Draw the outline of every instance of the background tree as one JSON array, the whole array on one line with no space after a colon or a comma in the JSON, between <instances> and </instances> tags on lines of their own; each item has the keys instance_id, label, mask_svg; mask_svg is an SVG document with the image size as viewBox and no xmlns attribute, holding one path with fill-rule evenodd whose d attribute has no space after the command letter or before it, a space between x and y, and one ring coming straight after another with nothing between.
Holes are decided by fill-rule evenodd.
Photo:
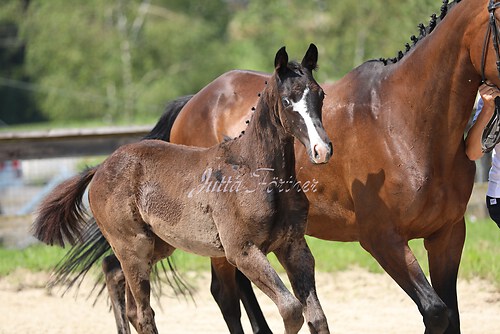
<instances>
[{"instance_id":1,"label":"background tree","mask_svg":"<svg viewBox=\"0 0 500 334\"><path fill-rule=\"evenodd\" d=\"M0 127L17 123L39 121L44 119L35 105L32 95L32 87L30 77L25 73L24 68L25 49L26 45L19 35L20 24L28 4L28 1L10 0L4 0L3 4L0 11Z\"/></svg>"},{"instance_id":2,"label":"background tree","mask_svg":"<svg viewBox=\"0 0 500 334\"><path fill-rule=\"evenodd\" d=\"M41 111L43 116L53 122L93 119L108 123L119 121L129 124L143 121L154 122L167 101L184 94L194 93L223 72L236 68L271 71L274 52L285 44L291 54L301 54L311 41L319 46L321 70L316 74L320 82L336 80L356 66L370 58L393 57L409 43L411 34L418 34L417 24L428 19L431 14L439 11L441 0L365 0L361 2L346 0L213 0L209 1L189 0L53 0L24 0L4 0L0 6L0 22L14 22L22 34L16 33L18 43L25 46L25 55L19 65L10 58L1 74L0 89L17 90L6 79L28 80L30 97L37 103L30 108ZM10 105L0 110L0 119L5 119L5 115L25 113L30 121L39 120L22 105ZM0 94L1 106L10 98ZM0 48L0 57L5 55Z\"/></svg>"}]
</instances>

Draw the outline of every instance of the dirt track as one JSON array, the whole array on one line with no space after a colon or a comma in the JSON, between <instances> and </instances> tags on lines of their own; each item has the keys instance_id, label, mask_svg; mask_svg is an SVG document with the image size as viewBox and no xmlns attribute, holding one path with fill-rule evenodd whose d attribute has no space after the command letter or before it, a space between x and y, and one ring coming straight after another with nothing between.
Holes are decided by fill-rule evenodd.
<instances>
[{"instance_id":1,"label":"dirt track","mask_svg":"<svg viewBox=\"0 0 500 334\"><path fill-rule=\"evenodd\" d=\"M320 299L329 321L330 328L333 333L381 333L385 334L420 333L424 331L420 316L414 304L386 274L372 274L360 269L354 269L349 271L333 274L317 273L317 283ZM89 290L89 286L82 287L75 301L75 293L71 292L63 297L56 291L50 293L43 287L48 278L46 274L35 275L24 272L19 272L0 280L0 333L71 333L80 334L115 333L114 319L105 298L101 298L93 308L93 300L86 299ZM191 301L179 300L167 297L162 298L163 311L155 306L157 324L161 333L227 333L226 327L215 303L209 293L209 274L199 274L188 279L198 288L195 295L196 305ZM500 333L500 292L487 282L476 279L471 281L460 280L458 286L462 325L462 333L471 334ZM269 323L275 333L283 333L283 327L275 306L258 291L258 296ZM251 333L248 321L244 319L245 331ZM305 325L300 333L308 333Z\"/></svg>"}]
</instances>

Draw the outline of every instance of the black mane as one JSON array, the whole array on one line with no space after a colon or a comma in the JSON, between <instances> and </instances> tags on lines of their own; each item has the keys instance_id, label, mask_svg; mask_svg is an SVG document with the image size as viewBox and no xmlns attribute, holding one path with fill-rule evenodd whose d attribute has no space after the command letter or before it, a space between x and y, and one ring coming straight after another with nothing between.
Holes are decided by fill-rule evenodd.
<instances>
[{"instance_id":1,"label":"black mane","mask_svg":"<svg viewBox=\"0 0 500 334\"><path fill-rule=\"evenodd\" d=\"M419 31L419 36L412 35L410 38L412 44L406 43L405 47L405 51L399 51L397 56L393 58L381 58L378 60L382 62L386 65L395 63L402 59L406 53L410 51L418 42L428 35L432 33L435 28L444 18L450 9L462 0L455 0L450 3L449 4L449 0L443 0L441 8L439 18L436 14L432 14L428 27L421 23L418 25Z\"/></svg>"}]
</instances>

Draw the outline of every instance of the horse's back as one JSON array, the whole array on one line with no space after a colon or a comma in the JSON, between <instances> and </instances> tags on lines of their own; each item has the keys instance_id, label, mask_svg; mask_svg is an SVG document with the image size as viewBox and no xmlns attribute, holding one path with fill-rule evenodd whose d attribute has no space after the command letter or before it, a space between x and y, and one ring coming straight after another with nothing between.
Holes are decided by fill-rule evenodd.
<instances>
[{"instance_id":1,"label":"horse's back","mask_svg":"<svg viewBox=\"0 0 500 334\"><path fill-rule=\"evenodd\" d=\"M182 176L189 178L188 166L194 166L203 160L205 149L174 144L158 140L144 140L139 142L129 144L122 146L110 155L98 168L92 181L90 189L91 200L99 195L100 200L120 200L116 197L130 197L135 201L137 197L141 195L145 184L166 185L171 184L170 179L177 179Z\"/></svg>"},{"instance_id":2,"label":"horse's back","mask_svg":"<svg viewBox=\"0 0 500 334\"><path fill-rule=\"evenodd\" d=\"M179 114L171 130L171 142L190 146L209 147L223 141L225 137L233 138L239 135L246 127L246 122L250 117L253 109L256 105L259 94L264 88L271 74L253 71L234 70L225 73L217 78L192 97Z\"/></svg>"}]
</instances>

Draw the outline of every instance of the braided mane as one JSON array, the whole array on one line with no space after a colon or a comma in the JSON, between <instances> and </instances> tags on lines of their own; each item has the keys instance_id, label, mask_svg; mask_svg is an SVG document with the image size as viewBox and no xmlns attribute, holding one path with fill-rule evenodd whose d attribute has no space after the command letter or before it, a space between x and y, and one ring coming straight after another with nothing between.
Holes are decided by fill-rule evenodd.
<instances>
[{"instance_id":1,"label":"braided mane","mask_svg":"<svg viewBox=\"0 0 500 334\"><path fill-rule=\"evenodd\" d=\"M397 56L393 58L381 58L378 60L382 62L386 65L395 63L402 59L406 53L410 51L418 42L428 35L432 33L435 28L444 18L450 9L462 0L455 0L449 4L449 0L443 0L441 8L439 18L436 14L432 14L428 27L421 23L418 25L419 31L419 36L412 35L410 38L412 42L412 46L408 43L405 44L405 51L399 51Z\"/></svg>"}]
</instances>

